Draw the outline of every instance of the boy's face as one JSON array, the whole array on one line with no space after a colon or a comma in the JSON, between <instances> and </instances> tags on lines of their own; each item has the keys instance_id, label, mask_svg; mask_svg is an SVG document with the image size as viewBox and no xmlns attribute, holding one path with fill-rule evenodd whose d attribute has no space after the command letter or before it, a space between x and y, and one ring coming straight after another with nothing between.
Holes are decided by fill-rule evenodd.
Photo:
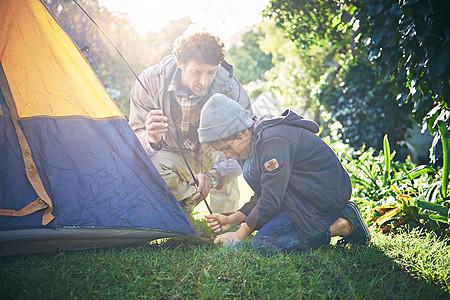
<instances>
[{"instance_id":1,"label":"boy's face","mask_svg":"<svg viewBox=\"0 0 450 300\"><path fill-rule=\"evenodd\" d=\"M216 75L218 69L218 65L212 65L201 63L194 61L190 61L184 64L182 63L178 63L178 67L182 70L181 76L182 82L184 86L189 88L195 95L200 96L206 93L213 81Z\"/></svg>"},{"instance_id":2,"label":"boy's face","mask_svg":"<svg viewBox=\"0 0 450 300\"><path fill-rule=\"evenodd\" d=\"M240 137L236 139L228 141L217 141L212 144L212 147L216 150L221 151L229 158L231 157L245 159L250 155L251 149L251 130L247 129L242 131Z\"/></svg>"}]
</instances>

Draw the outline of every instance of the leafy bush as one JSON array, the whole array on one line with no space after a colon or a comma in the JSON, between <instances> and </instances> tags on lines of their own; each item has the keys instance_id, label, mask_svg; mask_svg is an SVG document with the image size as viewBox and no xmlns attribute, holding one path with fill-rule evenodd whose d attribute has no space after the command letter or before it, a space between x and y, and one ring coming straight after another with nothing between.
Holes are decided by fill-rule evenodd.
<instances>
[{"instance_id":1,"label":"leafy bush","mask_svg":"<svg viewBox=\"0 0 450 300\"><path fill-rule=\"evenodd\" d=\"M374 0L359 0L355 1L345 0L320 1L306 0L271 0L264 14L273 20L300 49L325 42L333 45L340 55L351 53L353 58L376 64L378 74L371 78L385 78L392 82L391 86L395 99L401 104L408 104L415 118L418 123L427 122L429 127L438 130L434 120L437 114L446 125L446 136L450 136L449 100L450 90L450 24L447 19L450 8L450 1L440 0L408 0L396 1ZM439 145L442 134L435 134L435 145ZM338 87L338 83L331 80L328 85ZM389 132L390 139L395 140L393 132ZM364 82L369 77L359 77Z\"/></svg>"},{"instance_id":2,"label":"leafy bush","mask_svg":"<svg viewBox=\"0 0 450 300\"><path fill-rule=\"evenodd\" d=\"M371 66L363 63L349 65L344 75L340 85L330 84L329 80L332 75L325 77L320 86L315 92L314 97L331 113L332 119L337 120L343 126L339 130L339 134L345 142L354 148L360 148L364 143L366 147L381 150L383 137L386 133L394 141L404 140L406 138L405 133L412 123L409 112L411 108L407 105L399 106L395 98L390 89L390 82L387 80L379 79Z\"/></svg>"},{"instance_id":3,"label":"leafy bush","mask_svg":"<svg viewBox=\"0 0 450 300\"><path fill-rule=\"evenodd\" d=\"M257 31L248 31L242 35L242 45L232 45L228 52L226 60L234 66L234 74L242 84L246 84L250 82L264 79L264 73L268 70L273 67L272 60L272 54L270 53L266 54L260 49L259 40L264 39L265 34L262 32L261 28L257 28Z\"/></svg>"},{"instance_id":4,"label":"leafy bush","mask_svg":"<svg viewBox=\"0 0 450 300\"><path fill-rule=\"evenodd\" d=\"M394 160L395 152L391 152L387 135L383 140L383 150L378 153L373 149L361 149L356 151L341 144L340 146L332 145L336 152L341 159L344 166L350 174L353 187L353 199L363 204L362 209L367 217L369 224L377 227L384 232L406 226L410 229L419 228L434 232L440 236L450 236L449 225L450 216L449 212L450 202L445 193L446 188L444 179L448 176L443 169L438 171L426 165L417 166L409 161L401 162Z\"/></svg>"},{"instance_id":5,"label":"leafy bush","mask_svg":"<svg viewBox=\"0 0 450 300\"><path fill-rule=\"evenodd\" d=\"M383 74L390 74L400 101L405 102L411 99L418 104L415 110L427 111L437 103L443 104L448 108L448 103L444 102L450 91L448 81L450 70L449 54L450 50L450 24L447 20L450 2L439 0L407 0L403 1L365 0L359 0L357 4L358 8L355 17L360 20L361 30L364 34L362 41L369 50L368 60L377 61ZM422 116L426 115L422 112Z\"/></svg>"},{"instance_id":6,"label":"leafy bush","mask_svg":"<svg viewBox=\"0 0 450 300\"><path fill-rule=\"evenodd\" d=\"M418 123L426 122L429 128L437 129L437 125L434 121L437 117L446 124L446 131L445 135L449 135L450 121L449 103L450 87L449 81L450 71L450 25L448 21L449 1L435 0L406 0L402 1L366 0L360 0L355 3L358 7L355 16L359 21L362 36L360 40L364 48L368 50L368 60L377 62L379 73L390 77L396 98L399 103L414 103L413 115ZM442 134L436 134L432 150L432 159L438 160L434 146L438 145Z\"/></svg>"}]
</instances>

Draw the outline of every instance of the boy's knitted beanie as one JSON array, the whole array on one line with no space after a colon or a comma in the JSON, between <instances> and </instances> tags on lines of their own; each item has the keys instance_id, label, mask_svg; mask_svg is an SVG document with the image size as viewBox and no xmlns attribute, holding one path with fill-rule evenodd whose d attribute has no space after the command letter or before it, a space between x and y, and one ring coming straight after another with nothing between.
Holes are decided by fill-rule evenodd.
<instances>
[{"instance_id":1,"label":"boy's knitted beanie","mask_svg":"<svg viewBox=\"0 0 450 300\"><path fill-rule=\"evenodd\" d=\"M239 132L251 127L253 125L253 121L250 116L249 112L242 107L235 101L222 94L216 93L207 102L202 109L200 117L200 124L198 130L197 129L200 143L211 142L229 138L230 137Z\"/></svg>"}]
</instances>

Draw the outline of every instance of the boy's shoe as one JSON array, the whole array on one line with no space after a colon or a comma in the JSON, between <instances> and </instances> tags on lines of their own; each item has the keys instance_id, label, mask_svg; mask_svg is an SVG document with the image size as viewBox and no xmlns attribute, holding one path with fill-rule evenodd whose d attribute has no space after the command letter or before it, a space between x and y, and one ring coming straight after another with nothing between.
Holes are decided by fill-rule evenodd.
<instances>
[{"instance_id":1,"label":"boy's shoe","mask_svg":"<svg viewBox=\"0 0 450 300\"><path fill-rule=\"evenodd\" d=\"M358 244L366 246L369 242L371 237L367 226L363 219L360 211L357 205L353 202L349 201L343 212L342 217L348 220L351 224L352 228L349 234L338 241L339 244L345 244L349 243L354 244Z\"/></svg>"}]
</instances>

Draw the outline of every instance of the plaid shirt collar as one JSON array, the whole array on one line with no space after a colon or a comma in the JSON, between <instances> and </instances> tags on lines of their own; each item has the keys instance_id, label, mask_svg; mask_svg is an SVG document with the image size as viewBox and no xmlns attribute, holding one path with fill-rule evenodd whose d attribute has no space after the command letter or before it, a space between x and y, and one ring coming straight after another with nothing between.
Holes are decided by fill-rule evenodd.
<instances>
[{"instance_id":1,"label":"plaid shirt collar","mask_svg":"<svg viewBox=\"0 0 450 300\"><path fill-rule=\"evenodd\" d=\"M194 124L198 122L201 109L200 104L201 100L205 97L196 95L189 90L183 89L181 78L181 74L180 69L177 69L175 73L168 86L167 91L174 93L175 97L181 108L182 113L181 118L180 129L182 134L185 138L184 144L186 148L193 148L197 142L195 142L189 137L189 133L191 125L193 122Z\"/></svg>"},{"instance_id":2,"label":"plaid shirt collar","mask_svg":"<svg viewBox=\"0 0 450 300\"><path fill-rule=\"evenodd\" d=\"M181 84L181 77L180 70L178 67L176 71L175 71L173 76L168 86L167 91L168 92L176 92L177 81L179 81L178 85L179 84Z\"/></svg>"}]
</instances>

